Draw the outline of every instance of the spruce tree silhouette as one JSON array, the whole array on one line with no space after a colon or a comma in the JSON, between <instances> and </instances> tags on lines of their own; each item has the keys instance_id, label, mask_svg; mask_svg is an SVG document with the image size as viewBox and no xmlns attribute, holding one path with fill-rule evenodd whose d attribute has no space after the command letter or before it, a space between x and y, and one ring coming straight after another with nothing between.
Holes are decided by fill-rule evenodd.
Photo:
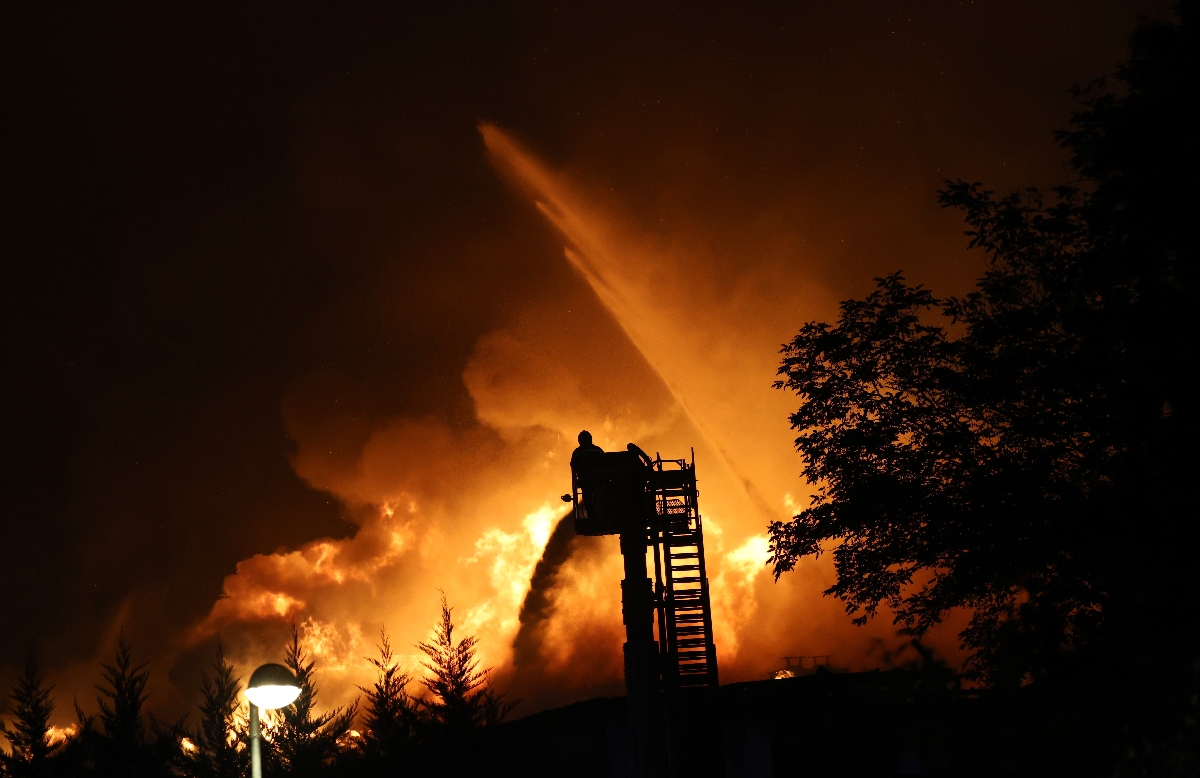
<instances>
[{"instance_id":1,"label":"spruce tree silhouette","mask_svg":"<svg viewBox=\"0 0 1200 778\"><path fill-rule=\"evenodd\" d=\"M95 773L98 747L101 736L96 727L96 715L84 712L76 697L72 702L77 721L75 731L64 743L56 759L56 773L71 776Z\"/></svg>"},{"instance_id":2,"label":"spruce tree silhouette","mask_svg":"<svg viewBox=\"0 0 1200 778\"><path fill-rule=\"evenodd\" d=\"M224 656L222 643L218 642L217 654L212 663L212 676L203 675L201 690L204 699L200 709L202 716L200 729L191 736L197 749L188 758L188 773L199 778L241 778L249 771L249 751L245 727L237 724L236 715L241 705L238 695L240 690L240 679L234 676L233 669Z\"/></svg>"},{"instance_id":3,"label":"spruce tree silhouette","mask_svg":"<svg viewBox=\"0 0 1200 778\"><path fill-rule=\"evenodd\" d=\"M55 706L51 696L53 687L44 685L39 664L35 653L31 650L26 659L23 672L10 694L12 718L11 728L0 721L0 735L9 740L9 753L0 752L0 774L14 778L41 778L50 774L50 759L60 744L51 744L49 739L50 719Z\"/></svg>"},{"instance_id":4,"label":"spruce tree silhouette","mask_svg":"<svg viewBox=\"0 0 1200 778\"><path fill-rule=\"evenodd\" d=\"M417 711L415 702L405 689L412 679L395 661L387 632L381 628L378 658L366 658L377 670L376 680L370 688L359 687L367 697L363 712L363 751L369 771L373 773L389 772L393 773L404 769L406 760L411 756L415 746L415 730L417 722Z\"/></svg>"},{"instance_id":5,"label":"spruce tree silhouette","mask_svg":"<svg viewBox=\"0 0 1200 778\"><path fill-rule=\"evenodd\" d=\"M145 754L145 761L142 773L150 778L176 778L187 773L189 759L183 748L183 739L187 736L186 715L174 722L163 721L149 713L148 719L150 738Z\"/></svg>"},{"instance_id":6,"label":"spruce tree silhouette","mask_svg":"<svg viewBox=\"0 0 1200 778\"><path fill-rule=\"evenodd\" d=\"M422 664L432 675L421 679L422 684L433 694L418 701L429 742L436 747L460 747L483 729L500 723L515 706L518 701L506 702L504 693L496 694L489 680L489 669L479 670L475 656L478 638L469 635L454 643L452 611L443 592L441 599L441 620L436 628L433 641L416 645L430 660Z\"/></svg>"},{"instance_id":7,"label":"spruce tree silhouette","mask_svg":"<svg viewBox=\"0 0 1200 778\"><path fill-rule=\"evenodd\" d=\"M97 686L98 719L104 731L97 743L96 770L103 774L129 776L147 773L147 759L143 751L147 743L143 709L148 696L145 691L150 672L147 665L134 663L130 646L122 633L119 639L117 652L113 664L102 664L103 685Z\"/></svg>"},{"instance_id":8,"label":"spruce tree silhouette","mask_svg":"<svg viewBox=\"0 0 1200 778\"><path fill-rule=\"evenodd\" d=\"M358 709L358 701L344 708L338 708L319 715L314 714L318 691L314 676L317 662L309 659L302 646L297 625L291 624L291 640L286 650L285 664L295 674L301 689L299 696L292 704L269 714L270 719L264 763L268 771L278 775L299 776L315 776L335 761L338 755L340 739L348 733Z\"/></svg>"}]
</instances>

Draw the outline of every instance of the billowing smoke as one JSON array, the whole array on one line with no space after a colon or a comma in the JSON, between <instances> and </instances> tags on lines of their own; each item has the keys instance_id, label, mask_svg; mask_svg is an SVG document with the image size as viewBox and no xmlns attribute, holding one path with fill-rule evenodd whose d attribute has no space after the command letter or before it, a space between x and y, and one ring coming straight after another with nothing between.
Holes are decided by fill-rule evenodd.
<instances>
[{"instance_id":1,"label":"billowing smoke","mask_svg":"<svg viewBox=\"0 0 1200 778\"><path fill-rule=\"evenodd\" d=\"M194 627L181 651L201 651L219 634L242 669L276 656L286 622L295 620L319 663L329 705L346 702L369 677L368 656L381 627L402 651L428 636L444 589L463 631L479 635L481 662L495 669L495 681L525 700L523 712L621 689L620 560L616 538L574 538L557 498L569 485L568 462L577 431L587 427L607 450L633 441L666 457L696 456L706 525L715 633L724 681L765 676L784 654L833 653L846 665L864 664L873 638L895 642L890 624L880 619L865 631L851 627L836 602L820 597L833 578L828 561L807 561L777 584L766 567L766 521L790 515L805 501L786 418L793 399L772 389L778 347L806 311L829 303L821 287L790 283L779 257L787 246L766 234L745 243L732 276L702 247L682 239L663 247L621 223L619 206L604 203L542 164L495 126L481 130L494 163L563 236L565 258L591 290L571 301L531 301L520 317L478 338L460 376L472 400L471 417L376 416L363 412L354 381L325 378L296 383L284 403L284 421L297 446L291 465L307 482L334 495L355 510L363 523L352 539L319 541L242 561L205 620ZM401 660L416 670L420 659L413 649Z\"/></svg>"},{"instance_id":2,"label":"billowing smoke","mask_svg":"<svg viewBox=\"0 0 1200 778\"><path fill-rule=\"evenodd\" d=\"M14 345L7 409L10 515L2 574L14 633L0 654L0 675L9 680L30 640L41 639L62 725L72 720L71 693L92 711L98 661L109 660L121 630L151 667L152 707L170 717L194 711L199 677L220 637L243 677L258 662L278 659L293 619L318 660L323 704L355 697L382 626L415 673L443 589L500 684L526 700L517 712L621 688L620 562L615 538L563 539L557 532L575 434L586 427L606 449L634 442L672 458L696 453L723 680L762 678L787 654L834 654L836 664L869 668L900 644L886 615L858 630L822 591L833 582L829 559L809 560L776 583L764 565L766 520L791 515L809 499L785 420L796 400L770 388L781 342L896 268L941 293L964 293L982 267L964 251L959 216L940 209L933 194L945 176L991 181L1001 192L1061 178L1061 153L1045 140L1073 108L1064 86L1106 71L1123 52L1136 8L1076 3L972 4L969 12L912 16L899 31L893 11L834 4L784 4L765 15L679 4L630 3L622 10L526 4L387 3L355 13L255 14L213 27L170 13L108 13L91 6L71 23L50 19L55 41L27 35L29 81L61 86L34 91L21 120L37 117L16 172L25 192L14 251L32 256L11 274ZM954 624L930 643L953 657ZM219 50L221 67L196 67Z\"/></svg>"}]
</instances>

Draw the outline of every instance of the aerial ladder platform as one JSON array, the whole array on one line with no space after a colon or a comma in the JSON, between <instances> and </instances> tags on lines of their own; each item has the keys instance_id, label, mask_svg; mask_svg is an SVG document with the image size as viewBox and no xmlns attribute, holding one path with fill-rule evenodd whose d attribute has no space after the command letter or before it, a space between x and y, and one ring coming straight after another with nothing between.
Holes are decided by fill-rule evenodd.
<instances>
[{"instance_id":1,"label":"aerial ladder platform","mask_svg":"<svg viewBox=\"0 0 1200 778\"><path fill-rule=\"evenodd\" d=\"M631 442L625 451L606 452L592 443L591 434L583 431L571 460L572 492L562 498L573 503L575 533L582 535L619 535L625 574L622 587L622 615L626 630L624 650L625 677L629 704L631 768L635 777L699 775L717 766L702 757L713 745L705 742L709 727L695 717L711 707L709 688L715 690L719 682L703 536L693 449L691 460L652 458ZM654 577L651 581L647 564L648 549L652 550Z\"/></svg>"}]
</instances>

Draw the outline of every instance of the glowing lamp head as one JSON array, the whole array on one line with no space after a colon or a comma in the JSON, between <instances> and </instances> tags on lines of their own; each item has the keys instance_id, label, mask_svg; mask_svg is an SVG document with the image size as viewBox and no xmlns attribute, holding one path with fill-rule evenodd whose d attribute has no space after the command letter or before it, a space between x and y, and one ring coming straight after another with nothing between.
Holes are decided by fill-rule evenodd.
<instances>
[{"instance_id":1,"label":"glowing lamp head","mask_svg":"<svg viewBox=\"0 0 1200 778\"><path fill-rule=\"evenodd\" d=\"M288 705L297 698L301 690L298 681L289 669L279 664L270 663L260 666L251 676L245 694L252 704L263 710L274 709Z\"/></svg>"}]
</instances>

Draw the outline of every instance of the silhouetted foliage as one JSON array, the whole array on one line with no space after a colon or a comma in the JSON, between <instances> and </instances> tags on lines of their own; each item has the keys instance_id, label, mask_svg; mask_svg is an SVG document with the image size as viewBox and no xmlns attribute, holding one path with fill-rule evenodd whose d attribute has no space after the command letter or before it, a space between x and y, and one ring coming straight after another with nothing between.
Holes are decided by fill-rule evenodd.
<instances>
[{"instance_id":1,"label":"silhouetted foliage","mask_svg":"<svg viewBox=\"0 0 1200 778\"><path fill-rule=\"evenodd\" d=\"M412 678L397 663L387 633L381 629L378 658L366 658L378 671L374 684L366 689L359 734L350 731L359 710L358 702L317 715L316 663L305 652L297 625L293 623L284 661L300 682L301 692L293 704L265 714L262 745L264 771L269 775L283 776L415 774L452 763L462 766L482 766L476 735L502 720L512 707L487 684L487 672L476 669L474 637L454 642L450 610L443 597L442 622L433 643L421 645L431 660L428 666L434 676L424 681L434 696L418 702L406 690ZM88 714L76 703L77 730L57 750L45 739L54 705L32 658L13 691L14 715L12 727L0 727L0 731L12 744L12 755L0 753L0 776L115 776L135 778L244 778L251 768L247 722L239 718L241 685L220 644L209 672L201 680L201 720L196 730L187 729L184 719L166 723L145 712L149 666L135 662L130 645L122 635L113 663L102 664L102 683L97 686L99 713Z\"/></svg>"},{"instance_id":2,"label":"silhouetted foliage","mask_svg":"<svg viewBox=\"0 0 1200 778\"><path fill-rule=\"evenodd\" d=\"M56 759L58 768L57 772L63 775L85 775L94 771L96 764L96 749L100 736L95 726L95 714L86 714L75 698L73 705L76 716L76 727L73 735L66 740Z\"/></svg>"},{"instance_id":3,"label":"silhouetted foliage","mask_svg":"<svg viewBox=\"0 0 1200 778\"><path fill-rule=\"evenodd\" d=\"M102 664L103 685L97 686L98 721L104 730L97 744L97 768L100 772L117 775L134 775L142 772L143 748L146 744L146 727L143 715L143 707L148 696L145 691L149 676L148 665L134 663L130 647L123 634L119 640L117 652L113 664Z\"/></svg>"},{"instance_id":4,"label":"silhouetted foliage","mask_svg":"<svg viewBox=\"0 0 1200 778\"><path fill-rule=\"evenodd\" d=\"M362 750L371 766L380 770L387 769L390 773L402 768L404 760L412 754L416 740L417 709L415 701L408 693L406 688L412 678L395 661L386 631L380 630L379 658L366 658L377 670L376 680L370 688L359 687L366 697L362 720L363 728Z\"/></svg>"},{"instance_id":5,"label":"silhouetted foliage","mask_svg":"<svg viewBox=\"0 0 1200 778\"><path fill-rule=\"evenodd\" d=\"M98 714L86 714L76 701L77 730L54 760L56 774L72 776L82 775L158 777L183 775L187 766L181 744L186 732L183 718L175 722L163 722L143 711L148 697L145 688L149 678L148 665L134 662L131 648L122 634L113 664L102 664L102 684L97 686Z\"/></svg>"},{"instance_id":6,"label":"silhouetted foliage","mask_svg":"<svg viewBox=\"0 0 1200 778\"><path fill-rule=\"evenodd\" d=\"M202 718L199 730L190 736L196 750L188 755L188 773L199 778L238 778L247 774L249 770L248 732L244 726L239 726L235 716L241 706L239 699L240 679L233 676L233 669L224 656L222 644L218 643L217 655L212 664L212 676L205 674L202 681L203 702L200 707Z\"/></svg>"},{"instance_id":7,"label":"silhouetted foliage","mask_svg":"<svg viewBox=\"0 0 1200 778\"><path fill-rule=\"evenodd\" d=\"M269 746L264 749L264 768L278 774L293 776L308 776L317 774L337 758L340 740L348 733L358 707L357 701L344 709L340 707L319 715L314 712L318 691L314 676L316 664L303 650L297 625L292 623L291 640L286 650L285 664L295 675L302 689L295 702L269 714L271 726L265 733Z\"/></svg>"},{"instance_id":8,"label":"silhouetted foliage","mask_svg":"<svg viewBox=\"0 0 1200 778\"><path fill-rule=\"evenodd\" d=\"M151 714L147 717L150 736L139 774L159 778L174 778L189 774L190 761L183 747L183 740L188 734L185 715L175 722L162 721Z\"/></svg>"},{"instance_id":9,"label":"silhouetted foliage","mask_svg":"<svg viewBox=\"0 0 1200 778\"><path fill-rule=\"evenodd\" d=\"M454 742L462 740L480 729L497 724L504 719L517 703L504 701L505 694L496 694L489 681L489 670L479 670L475 656L478 638L469 635L454 643L452 611L443 593L441 600L441 620L436 628L433 641L416 646L430 659L422 665L433 675L420 680L433 696L419 700L432 738Z\"/></svg>"},{"instance_id":10,"label":"silhouetted foliage","mask_svg":"<svg viewBox=\"0 0 1200 778\"><path fill-rule=\"evenodd\" d=\"M1084 106L1059 136L1080 179L1047 199L1034 188L997 198L978 183L948 182L941 203L964 211L972 247L982 249L988 264L974 291L964 297L941 298L893 273L864 299L843 302L837 324L809 323L785 346L779 386L796 391L803 403L792 418L807 480L819 489L811 505L792 520L770 525L775 574L790 571L799 559L831 547L838 578L830 590L862 621L886 605L912 634L920 636L954 607L965 606L974 614L961 638L972 652L970 672L993 685L1014 686L1032 680L1127 667L1141 679L1112 695L1139 695L1138 686L1183 689L1195 655L1200 585L1189 542L1192 510L1187 485L1195 472L1196 395L1185 355L1196 341L1196 124L1189 116L1195 91L1196 3L1179 5L1180 24L1144 23L1131 40L1131 56L1117 73L1122 91L1107 91L1102 81L1079 93ZM1149 712L1180 710L1180 693Z\"/></svg>"},{"instance_id":11,"label":"silhouetted foliage","mask_svg":"<svg viewBox=\"0 0 1200 778\"><path fill-rule=\"evenodd\" d=\"M929 628L952 606L967 605L977 613L964 637L976 652L974 668L995 682L1041 671L1060 648L1085 641L1113 618L1114 597L1149 572L1158 593L1176 590L1157 571L1169 550L1158 546L1147 555L1120 529L1133 510L1162 509L1155 523L1138 529L1164 541L1182 528L1178 484L1168 477L1194 456L1182 436L1194 426L1193 394L1177 352L1196 329L1188 309L1196 295L1194 242L1181 221L1162 221L1189 193L1195 166L1194 129L1143 126L1143 114L1161 118L1183 107L1183 87L1149 81L1137 74L1170 73L1193 36L1190 26L1145 26L1134 39L1134 55L1121 72L1130 93L1092 97L1062 139L1092 192L1062 187L1051 206L1033 189L996 199L977 184L952 183L940 194L943 204L965 210L972 245L985 251L989 268L967 297L940 299L893 273L865 300L843 302L837 327L811 322L784 349L781 386L797 391L805 402L791 418L808 480L820 487L815 502L792 521L771 526L776 574L833 539L839 578L830 591L867 615L885 603L917 634ZM937 320L939 312L962 332L954 338Z\"/></svg>"},{"instance_id":12,"label":"silhouetted foliage","mask_svg":"<svg viewBox=\"0 0 1200 778\"><path fill-rule=\"evenodd\" d=\"M11 728L0 721L0 735L7 739L9 744L9 753L0 752L0 774L17 778L46 776L50 774L50 758L60 744L51 744L49 736L50 719L55 706L51 696L52 686L45 686L36 655L31 651L26 659L23 672L10 694L12 718Z\"/></svg>"}]
</instances>

